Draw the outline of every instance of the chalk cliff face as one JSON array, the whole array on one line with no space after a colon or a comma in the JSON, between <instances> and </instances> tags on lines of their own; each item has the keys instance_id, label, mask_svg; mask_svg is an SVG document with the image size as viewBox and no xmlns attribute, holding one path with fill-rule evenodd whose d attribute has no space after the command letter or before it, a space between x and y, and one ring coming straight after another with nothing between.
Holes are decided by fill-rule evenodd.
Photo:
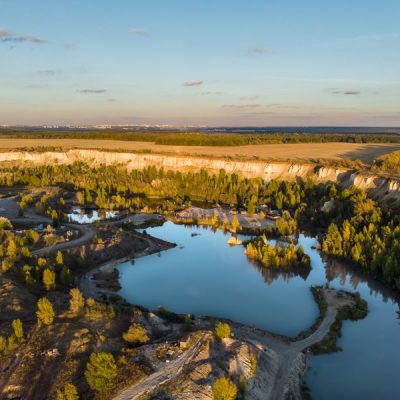
<instances>
[{"instance_id":1,"label":"chalk cliff face","mask_svg":"<svg viewBox=\"0 0 400 400\"><path fill-rule=\"evenodd\" d=\"M230 173L235 173L247 177L259 177L266 180L277 179L289 180L299 178L310 178L320 181L328 181L337 182L346 187L353 185L368 191L370 195L380 201L389 203L400 202L400 180L371 174L352 171L347 169L292 162L276 162L248 161L175 155L112 152L93 150L74 149L64 152L46 152L40 153L36 152L14 151L0 153L0 162L22 162L38 164L70 164L80 160L94 166L105 165L121 165L129 170L140 169L150 166L162 167L167 170L191 171L203 169L216 174L221 168Z\"/></svg>"}]
</instances>

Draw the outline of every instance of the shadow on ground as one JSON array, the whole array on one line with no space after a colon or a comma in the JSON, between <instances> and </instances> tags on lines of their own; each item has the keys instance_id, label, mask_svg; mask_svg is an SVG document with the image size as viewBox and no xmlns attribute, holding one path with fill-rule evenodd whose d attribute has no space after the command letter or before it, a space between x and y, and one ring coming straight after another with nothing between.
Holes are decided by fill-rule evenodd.
<instances>
[{"instance_id":1,"label":"shadow on ground","mask_svg":"<svg viewBox=\"0 0 400 400\"><path fill-rule=\"evenodd\" d=\"M373 160L379 157L388 153L396 151L400 151L400 144L393 144L383 145L379 144L375 145L370 144L366 145L360 144L358 149L340 153L339 157L352 160L360 160L367 164L372 164Z\"/></svg>"}]
</instances>

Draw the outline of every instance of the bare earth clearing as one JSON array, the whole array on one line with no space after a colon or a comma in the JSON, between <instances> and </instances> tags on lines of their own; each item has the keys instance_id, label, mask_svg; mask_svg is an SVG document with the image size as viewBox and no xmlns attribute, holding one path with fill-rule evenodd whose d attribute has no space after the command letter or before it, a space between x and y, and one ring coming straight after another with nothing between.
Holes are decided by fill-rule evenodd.
<instances>
[{"instance_id":1,"label":"bare earth clearing","mask_svg":"<svg viewBox=\"0 0 400 400\"><path fill-rule=\"evenodd\" d=\"M325 159L340 159L359 160L369 164L376 158L383 155L400 149L400 144L377 144L331 143L273 144L238 146L180 146L160 145L149 142L143 142L108 140L62 139L6 139L0 138L0 149L6 150L22 148L53 147L61 147L65 149L73 148L136 151L150 150L156 152L211 156L218 157L235 156L248 158L255 157L262 159Z\"/></svg>"},{"instance_id":2,"label":"bare earth clearing","mask_svg":"<svg viewBox=\"0 0 400 400\"><path fill-rule=\"evenodd\" d=\"M122 400L147 399L146 395L156 392L162 387L172 394L171 398L182 400L196 399L201 400L212 400L211 386L214 379L222 372L218 370L221 365L225 365L230 374L246 376L247 384L246 399L253 400L269 399L274 400L280 400L288 398L301 400L302 396L300 389L303 374L306 367L306 357L304 353L307 349L323 340L328 333L335 320L338 310L345 306L354 304L352 298L345 293L339 293L332 289L321 289L328 305L327 313L315 331L304 339L292 342L286 337L275 335L263 330L235 323L231 323L233 327L234 339L225 339L220 343L214 339L210 331L211 326L206 319L198 318L198 324L202 330L202 334L191 348L168 364L160 368L141 382L126 389L113 398L116 400ZM250 354L255 355L258 360L256 373L251 372Z\"/></svg>"}]
</instances>

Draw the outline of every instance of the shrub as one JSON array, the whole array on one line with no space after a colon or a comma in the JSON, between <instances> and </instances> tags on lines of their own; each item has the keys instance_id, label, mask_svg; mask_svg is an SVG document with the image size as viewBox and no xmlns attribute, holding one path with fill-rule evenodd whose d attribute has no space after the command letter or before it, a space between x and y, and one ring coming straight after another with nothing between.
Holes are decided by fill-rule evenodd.
<instances>
[{"instance_id":1,"label":"shrub","mask_svg":"<svg viewBox=\"0 0 400 400\"><path fill-rule=\"evenodd\" d=\"M87 382L91 389L101 394L105 393L110 390L113 385L115 379L117 375L117 367L113 356L109 353L103 352L98 353L92 353L86 367L85 375Z\"/></svg>"},{"instance_id":2,"label":"shrub","mask_svg":"<svg viewBox=\"0 0 400 400\"><path fill-rule=\"evenodd\" d=\"M4 273L11 269L12 265L8 260L3 260L2 263L1 269L3 273Z\"/></svg>"},{"instance_id":3,"label":"shrub","mask_svg":"<svg viewBox=\"0 0 400 400\"><path fill-rule=\"evenodd\" d=\"M19 340L23 339L24 335L22 323L20 319L17 319L12 321L12 325L14 332L15 337Z\"/></svg>"},{"instance_id":4,"label":"shrub","mask_svg":"<svg viewBox=\"0 0 400 400\"><path fill-rule=\"evenodd\" d=\"M254 377L257 371L257 359L255 355L254 354L250 354L250 378Z\"/></svg>"},{"instance_id":5,"label":"shrub","mask_svg":"<svg viewBox=\"0 0 400 400\"><path fill-rule=\"evenodd\" d=\"M216 327L215 329L215 333L217 337L221 340L227 338L232 337L233 335L231 331L230 326L226 323L219 322Z\"/></svg>"},{"instance_id":6,"label":"shrub","mask_svg":"<svg viewBox=\"0 0 400 400\"><path fill-rule=\"evenodd\" d=\"M5 337L1 336L0 337L0 353L6 350L7 346L7 341Z\"/></svg>"},{"instance_id":7,"label":"shrub","mask_svg":"<svg viewBox=\"0 0 400 400\"><path fill-rule=\"evenodd\" d=\"M212 391L213 400L232 400L236 399L237 393L237 388L236 386L229 378L225 377L221 377L214 381Z\"/></svg>"},{"instance_id":8,"label":"shrub","mask_svg":"<svg viewBox=\"0 0 400 400\"><path fill-rule=\"evenodd\" d=\"M56 400L79 400L79 395L76 387L72 384L67 384L64 386L64 390L59 390L57 391Z\"/></svg>"},{"instance_id":9,"label":"shrub","mask_svg":"<svg viewBox=\"0 0 400 400\"><path fill-rule=\"evenodd\" d=\"M26 237L29 241L30 243L35 244L39 242L40 238L40 237L39 233L31 229L26 232Z\"/></svg>"},{"instance_id":10,"label":"shrub","mask_svg":"<svg viewBox=\"0 0 400 400\"><path fill-rule=\"evenodd\" d=\"M17 340L15 336L13 335L9 335L7 339L7 349L8 351L12 351L18 348Z\"/></svg>"},{"instance_id":11,"label":"shrub","mask_svg":"<svg viewBox=\"0 0 400 400\"><path fill-rule=\"evenodd\" d=\"M31 257L31 253L29 249L25 246L21 248L21 254L25 259L29 260Z\"/></svg>"},{"instance_id":12,"label":"shrub","mask_svg":"<svg viewBox=\"0 0 400 400\"><path fill-rule=\"evenodd\" d=\"M12 229L12 225L9 219L4 217L0 217L0 230L5 230Z\"/></svg>"},{"instance_id":13,"label":"shrub","mask_svg":"<svg viewBox=\"0 0 400 400\"><path fill-rule=\"evenodd\" d=\"M115 311L113 306L111 305L107 305L100 303L96 302L93 298L88 298L86 301L85 312L85 316L89 318L90 319L100 319L106 317L110 318L114 318L115 316Z\"/></svg>"},{"instance_id":14,"label":"shrub","mask_svg":"<svg viewBox=\"0 0 400 400\"><path fill-rule=\"evenodd\" d=\"M128 331L123 334L123 338L126 342L130 343L139 344L144 344L148 342L149 341L149 337L146 330L142 325L138 324L134 324L129 327Z\"/></svg>"}]
</instances>

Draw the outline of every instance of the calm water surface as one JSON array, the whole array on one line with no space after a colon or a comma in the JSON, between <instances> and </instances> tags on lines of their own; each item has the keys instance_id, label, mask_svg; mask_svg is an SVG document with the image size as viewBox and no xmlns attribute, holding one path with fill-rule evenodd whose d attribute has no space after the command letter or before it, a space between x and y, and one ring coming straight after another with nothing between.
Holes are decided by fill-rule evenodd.
<instances>
[{"instance_id":1,"label":"calm water surface","mask_svg":"<svg viewBox=\"0 0 400 400\"><path fill-rule=\"evenodd\" d=\"M257 326L282 334L293 336L310 326L318 315L318 310L309 290L310 285L329 283L333 287L359 292L368 301L370 310L366 319L355 322L344 321L343 336L338 343L345 351L329 355L311 357L310 367L306 377L307 384L311 387L314 399L398 399L400 391L400 326L397 312L399 308L398 303L379 284L367 281L363 276L336 262L325 263L314 248L316 240L302 235L299 240L312 261L312 271L301 276L273 271L261 270L247 260L242 246L230 247L226 242L230 236L220 231L215 232L199 227L186 227L167 222L162 226L146 230L152 235L179 244L174 249L121 264L119 268L121 275L120 282L122 287L120 294L129 301L152 309L161 306L178 313L189 313L222 317Z\"/></svg>"},{"instance_id":2,"label":"calm water surface","mask_svg":"<svg viewBox=\"0 0 400 400\"><path fill-rule=\"evenodd\" d=\"M67 214L68 220L73 223L86 224L92 223L96 221L108 219L112 219L118 216L119 213L117 211L99 210L94 210L77 207L70 212L72 213Z\"/></svg>"}]
</instances>

